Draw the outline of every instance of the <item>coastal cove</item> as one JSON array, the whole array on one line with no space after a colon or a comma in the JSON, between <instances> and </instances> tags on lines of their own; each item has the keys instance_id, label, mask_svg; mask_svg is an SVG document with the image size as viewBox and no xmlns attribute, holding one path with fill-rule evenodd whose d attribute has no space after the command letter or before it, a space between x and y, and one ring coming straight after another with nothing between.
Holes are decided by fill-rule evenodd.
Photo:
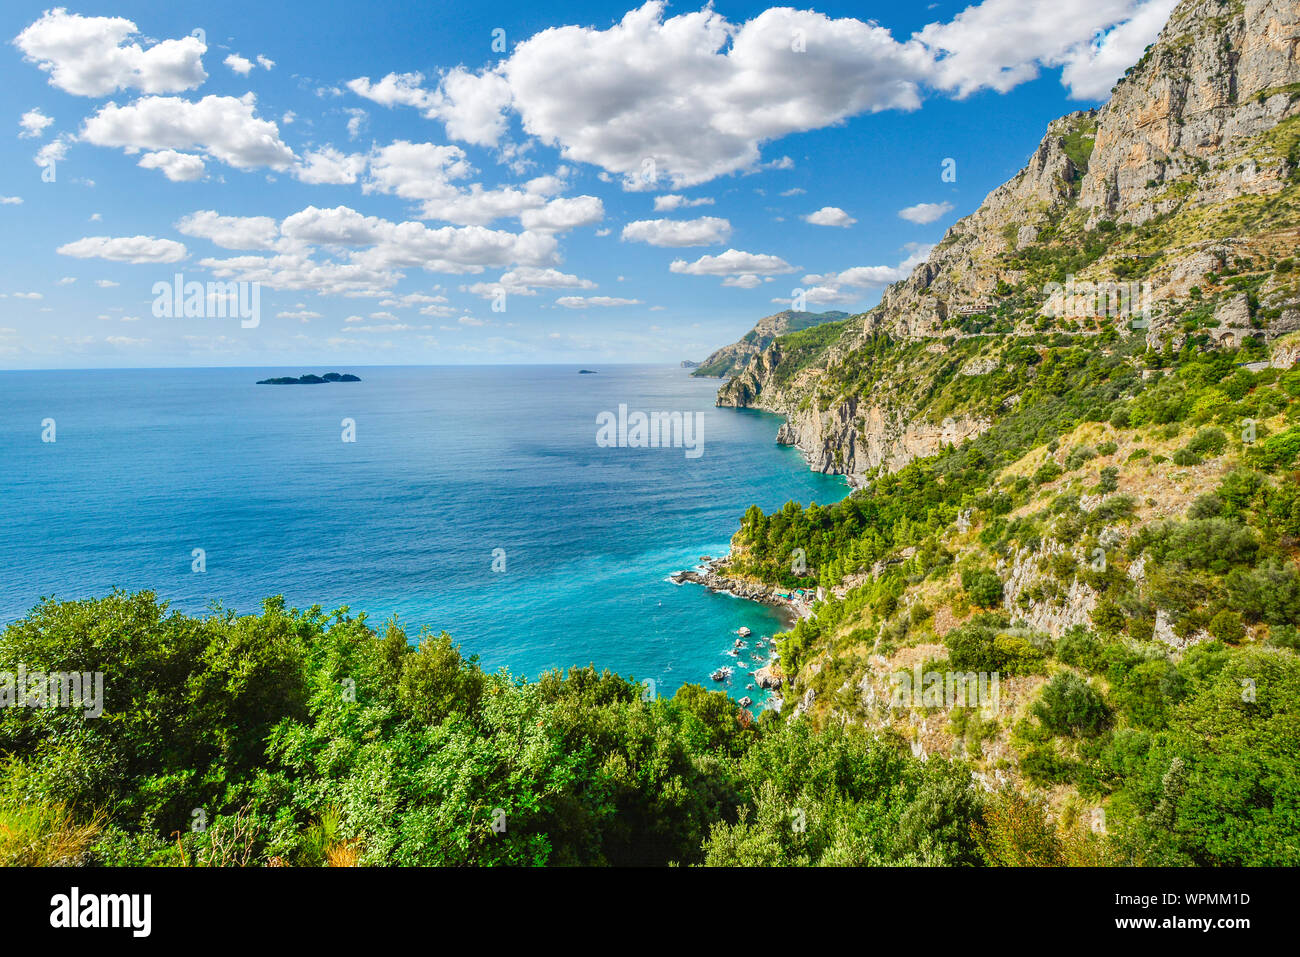
<instances>
[{"instance_id":1,"label":"coastal cove","mask_svg":"<svg viewBox=\"0 0 1300 957\"><path fill-rule=\"evenodd\" d=\"M843 478L810 472L797 450L775 444L781 418L764 412L714 408L717 381L694 379L682 368L611 365L581 377L576 366L362 368L345 389L264 389L254 384L279 370L221 369L25 372L0 374L0 401L13 412L0 426L0 449L10 467L0 479L0 501L11 530L0 543L0 617L8 623L26 614L42 596L76 599L120 588L153 590L179 610L202 614L214 600L242 612L256 610L268 595L283 594L290 605L365 610L375 628L395 614L411 634L446 631L486 667L534 677L546 669L590 664L655 683L659 695L690 681L762 704L764 692L748 688L770 635L790 625L789 611L700 587L678 587L669 576L725 552L746 508L777 509L788 500L829 504L848 492ZM702 454L691 459L679 448L600 447L596 418L619 407L700 417ZM40 422L56 419L57 442L41 442ZM723 665L735 669L730 681L714 683L708 676ZM340 439L343 419L354 420L354 443ZM753 631L742 650L734 647L741 627Z\"/></svg>"}]
</instances>

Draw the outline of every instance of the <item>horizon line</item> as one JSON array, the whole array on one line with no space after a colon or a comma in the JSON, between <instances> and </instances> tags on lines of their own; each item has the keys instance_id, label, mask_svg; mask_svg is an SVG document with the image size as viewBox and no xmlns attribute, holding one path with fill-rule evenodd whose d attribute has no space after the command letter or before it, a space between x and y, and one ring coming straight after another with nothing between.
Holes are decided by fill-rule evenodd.
<instances>
[{"instance_id":1,"label":"horizon line","mask_svg":"<svg viewBox=\"0 0 1300 957\"><path fill-rule=\"evenodd\" d=\"M473 363L391 363L345 364L348 368L485 368L508 366L541 367L586 367L599 364L603 366L689 368L673 362L639 362L618 361L598 363L566 362L495 362ZM162 371L167 370L188 371L208 369L240 369L261 370L289 368L292 364L270 365L116 366L46 367L0 369L0 374L32 372L149 371ZM318 368L328 364L322 363L301 363L297 366L312 365Z\"/></svg>"}]
</instances>

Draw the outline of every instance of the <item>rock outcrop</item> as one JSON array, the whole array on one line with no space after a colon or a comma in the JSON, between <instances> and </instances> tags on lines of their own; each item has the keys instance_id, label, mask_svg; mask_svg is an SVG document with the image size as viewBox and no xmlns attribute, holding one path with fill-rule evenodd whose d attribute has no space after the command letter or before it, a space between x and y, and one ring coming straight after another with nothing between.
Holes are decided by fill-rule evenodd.
<instances>
[{"instance_id":1,"label":"rock outcrop","mask_svg":"<svg viewBox=\"0 0 1300 957\"><path fill-rule=\"evenodd\" d=\"M1080 202L1094 217L1138 223L1171 209L1179 197L1169 195L1166 186L1188 173L1209 170L1195 185L1199 202L1213 202L1280 188L1288 173L1286 158L1263 162L1258 156L1242 156L1240 162L1224 162L1236 158L1235 145L1272 129L1297 113L1296 82L1300 73L1300 7L1292 0L1194 0L1180 4L1173 12L1158 41L1119 84L1101 113L1088 171L1081 185Z\"/></svg>"},{"instance_id":2,"label":"rock outcrop","mask_svg":"<svg viewBox=\"0 0 1300 957\"><path fill-rule=\"evenodd\" d=\"M675 584L699 584L713 591L725 593L780 609L790 614L792 622L798 613L789 597L783 598L776 587L747 579L728 576L726 559L718 559L696 569L675 572L669 578Z\"/></svg>"},{"instance_id":3,"label":"rock outcrop","mask_svg":"<svg viewBox=\"0 0 1300 957\"><path fill-rule=\"evenodd\" d=\"M879 468L894 471L914 458L936 454L946 445L956 445L988 428L987 419L948 418L937 424L922 420L909 420L898 410L887 405L865 404L854 396L823 411L814 406L789 413L776 438L777 443L794 446L804 454L812 469L825 473L846 475L852 485L858 485Z\"/></svg>"}]
</instances>

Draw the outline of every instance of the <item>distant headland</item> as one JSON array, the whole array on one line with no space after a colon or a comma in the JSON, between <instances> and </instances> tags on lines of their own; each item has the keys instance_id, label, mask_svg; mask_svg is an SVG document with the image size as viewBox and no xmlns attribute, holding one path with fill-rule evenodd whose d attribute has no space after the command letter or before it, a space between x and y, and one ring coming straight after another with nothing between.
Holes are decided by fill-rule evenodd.
<instances>
[{"instance_id":1,"label":"distant headland","mask_svg":"<svg viewBox=\"0 0 1300 957\"><path fill-rule=\"evenodd\" d=\"M578 374L598 374L594 370L584 369L580 369Z\"/></svg>"},{"instance_id":2,"label":"distant headland","mask_svg":"<svg viewBox=\"0 0 1300 957\"><path fill-rule=\"evenodd\" d=\"M357 375L343 373L332 372L319 376L308 374L298 377L287 376L283 377L276 377L260 380L255 384L287 385L298 384L321 384L335 382L357 382L362 381Z\"/></svg>"}]
</instances>

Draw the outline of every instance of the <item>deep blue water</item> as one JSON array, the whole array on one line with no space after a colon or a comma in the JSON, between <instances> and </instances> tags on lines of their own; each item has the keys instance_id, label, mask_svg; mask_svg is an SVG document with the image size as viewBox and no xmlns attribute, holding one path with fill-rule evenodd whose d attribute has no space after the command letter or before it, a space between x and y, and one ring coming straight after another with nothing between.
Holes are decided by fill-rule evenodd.
<instances>
[{"instance_id":1,"label":"deep blue water","mask_svg":"<svg viewBox=\"0 0 1300 957\"><path fill-rule=\"evenodd\" d=\"M665 581L667 575L723 551L750 503L772 511L790 499L828 503L846 494L842 479L810 473L796 452L773 444L779 420L763 413L713 408L717 384L676 368L611 366L580 376L574 366L356 368L362 383L258 387L257 378L329 369L114 370L0 373L0 621L19 619L43 596L74 598L149 587L183 611L202 612L214 598L239 611L256 611L265 595L283 594L291 606L364 609L375 626L395 613L413 636L423 626L448 632L487 667L532 676L550 667L590 663L655 682L663 694L690 680L711 686L709 671L735 661L726 655L741 624L764 636L781 627L775 612L752 603ZM681 448L599 448L596 416L624 403L632 410L703 412L703 455L689 459ZM55 419L56 442L42 442L42 419ZM356 422L356 442L341 441L343 418ZM194 548L206 552L206 573L191 571ZM747 681L740 669L727 689L739 699ZM505 571L493 571L493 549L504 549Z\"/></svg>"}]
</instances>

